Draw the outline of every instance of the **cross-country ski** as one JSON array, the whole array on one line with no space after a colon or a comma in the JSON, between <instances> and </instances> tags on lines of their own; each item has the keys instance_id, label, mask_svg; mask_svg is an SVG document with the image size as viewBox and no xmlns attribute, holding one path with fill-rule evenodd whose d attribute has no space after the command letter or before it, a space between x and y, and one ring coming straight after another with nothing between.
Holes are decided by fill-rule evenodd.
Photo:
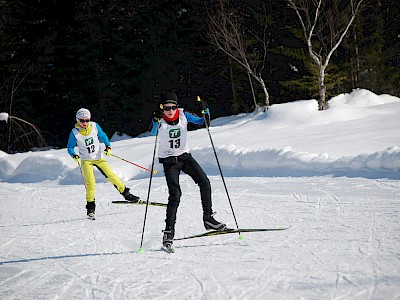
<instances>
[{"instance_id":1,"label":"cross-country ski","mask_svg":"<svg viewBox=\"0 0 400 300\"><path fill-rule=\"evenodd\" d=\"M268 228L257 228L237 229L228 229L220 231L210 231L199 234L187 236L179 238L174 238L174 241L184 240L196 238L213 236L220 235L237 233L256 232L262 232L281 231L286 230L290 228L292 226L287 226L289 227Z\"/></svg>"},{"instance_id":2,"label":"cross-country ski","mask_svg":"<svg viewBox=\"0 0 400 300\"><path fill-rule=\"evenodd\" d=\"M142 205L146 205L147 201L143 200L140 199L138 202L134 202L123 200L115 200L111 202L114 204L121 204ZM167 205L167 203L163 203L159 202L149 201L149 206L157 206L166 207Z\"/></svg>"}]
</instances>

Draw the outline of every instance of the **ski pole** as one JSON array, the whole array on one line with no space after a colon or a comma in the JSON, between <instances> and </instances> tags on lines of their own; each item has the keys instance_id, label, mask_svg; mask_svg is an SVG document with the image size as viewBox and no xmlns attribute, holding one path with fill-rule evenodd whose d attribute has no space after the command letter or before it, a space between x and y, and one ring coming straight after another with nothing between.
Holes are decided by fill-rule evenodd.
<instances>
[{"instance_id":1,"label":"ski pole","mask_svg":"<svg viewBox=\"0 0 400 300\"><path fill-rule=\"evenodd\" d=\"M202 106L202 113L203 117L211 143L216 160L221 176L224 186L229 202L237 228L239 231L239 238L242 239L243 237L241 234L237 221L235 214L230 197L228 191L220 165L211 134L209 128L205 115L204 111L207 109L206 104L205 102L200 99L200 96L197 96L197 101L201 102Z\"/></svg>"},{"instance_id":2,"label":"ski pole","mask_svg":"<svg viewBox=\"0 0 400 300\"><path fill-rule=\"evenodd\" d=\"M143 251L142 248L144 236L145 226L147 217L147 213L148 209L149 201L151 186L153 174L155 174L153 170L154 170L154 166L156 151L158 139L159 127L160 121L157 126L156 136L155 141L153 155L150 178L149 183L148 192L147 196L145 212L143 225L141 238L140 247L137 252L140 253L144 252Z\"/></svg>"},{"instance_id":3,"label":"ski pole","mask_svg":"<svg viewBox=\"0 0 400 300\"><path fill-rule=\"evenodd\" d=\"M152 173L157 174L157 170L153 169L155 170L151 170L139 165L129 161L125 159L120 157L113 154L110 155L126 162L136 166L150 172L154 172Z\"/></svg>"}]
</instances>

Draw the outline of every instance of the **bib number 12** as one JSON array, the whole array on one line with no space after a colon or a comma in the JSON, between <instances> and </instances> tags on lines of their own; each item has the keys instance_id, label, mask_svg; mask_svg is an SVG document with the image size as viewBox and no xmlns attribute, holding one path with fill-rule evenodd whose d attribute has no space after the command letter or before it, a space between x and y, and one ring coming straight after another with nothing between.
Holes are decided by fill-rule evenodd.
<instances>
[{"instance_id":1,"label":"bib number 12","mask_svg":"<svg viewBox=\"0 0 400 300\"><path fill-rule=\"evenodd\" d=\"M95 152L95 145L91 145L88 147L87 148L89 154Z\"/></svg>"}]
</instances>

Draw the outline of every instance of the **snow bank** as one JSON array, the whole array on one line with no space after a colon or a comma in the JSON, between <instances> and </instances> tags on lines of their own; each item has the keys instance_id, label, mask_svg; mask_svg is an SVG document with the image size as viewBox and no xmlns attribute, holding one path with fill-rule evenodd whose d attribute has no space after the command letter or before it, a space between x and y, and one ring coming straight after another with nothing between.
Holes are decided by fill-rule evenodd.
<instances>
[{"instance_id":1,"label":"snow bank","mask_svg":"<svg viewBox=\"0 0 400 300\"><path fill-rule=\"evenodd\" d=\"M213 121L210 131L214 140L216 151L225 176L312 176L316 175L357 176L372 178L390 178L400 179L400 154L398 134L400 107L400 99L387 95L378 96L366 90L356 90L349 94L344 94L330 100L330 108L324 111L318 111L317 100L305 100L283 104L273 105L266 113L260 110L252 113L221 118ZM61 184L83 184L79 169L74 161L68 155L66 149L8 155L0 151L0 182L37 182L49 180L57 181ZM115 154L146 168L151 168L154 140L152 136L128 139L126 135L113 135L113 150ZM189 141L192 153L208 174L219 175L214 153L207 133L204 129L189 132ZM124 181L149 177L148 172L115 158L106 158L115 172ZM157 176L163 176L162 167L156 160L155 168L159 170ZM99 181L106 181L97 171L96 176Z\"/></svg>"},{"instance_id":2,"label":"snow bank","mask_svg":"<svg viewBox=\"0 0 400 300\"><path fill-rule=\"evenodd\" d=\"M344 157L337 159L332 158L323 153L309 153L295 150L290 147L282 148L272 148L261 150L252 151L238 148L233 145L228 146L217 147L217 155L221 166L223 166L223 172L232 176L293 176L328 175L341 176L345 175L352 176L372 176L394 178L400 178L400 148L394 147L381 151L370 154L363 154L353 157ZM209 159L213 156L213 152L211 148L205 149L194 149L193 154L198 160L201 165L210 173L214 175L218 174L217 164L215 159Z\"/></svg>"},{"instance_id":3,"label":"snow bank","mask_svg":"<svg viewBox=\"0 0 400 300\"><path fill-rule=\"evenodd\" d=\"M396 97L389 95L377 95L368 90L362 89L355 89L352 93L348 94L347 93L339 95L333 98L329 101L329 105L331 106L346 105L350 105L358 107L367 107L385 104L389 103L398 102L400 99Z\"/></svg>"}]
</instances>

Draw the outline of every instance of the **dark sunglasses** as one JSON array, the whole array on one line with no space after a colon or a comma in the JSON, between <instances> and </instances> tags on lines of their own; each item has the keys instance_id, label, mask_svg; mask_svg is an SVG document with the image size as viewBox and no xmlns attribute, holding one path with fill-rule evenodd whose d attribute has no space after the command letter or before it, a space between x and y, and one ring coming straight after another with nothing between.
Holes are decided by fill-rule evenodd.
<instances>
[{"instance_id":1,"label":"dark sunglasses","mask_svg":"<svg viewBox=\"0 0 400 300\"><path fill-rule=\"evenodd\" d=\"M90 119L85 120L83 119L79 119L79 122L84 123L89 123L90 121Z\"/></svg>"},{"instance_id":2,"label":"dark sunglasses","mask_svg":"<svg viewBox=\"0 0 400 300\"><path fill-rule=\"evenodd\" d=\"M170 111L172 108L172 110L176 110L177 108L177 106L164 106L163 109L165 111Z\"/></svg>"}]
</instances>

